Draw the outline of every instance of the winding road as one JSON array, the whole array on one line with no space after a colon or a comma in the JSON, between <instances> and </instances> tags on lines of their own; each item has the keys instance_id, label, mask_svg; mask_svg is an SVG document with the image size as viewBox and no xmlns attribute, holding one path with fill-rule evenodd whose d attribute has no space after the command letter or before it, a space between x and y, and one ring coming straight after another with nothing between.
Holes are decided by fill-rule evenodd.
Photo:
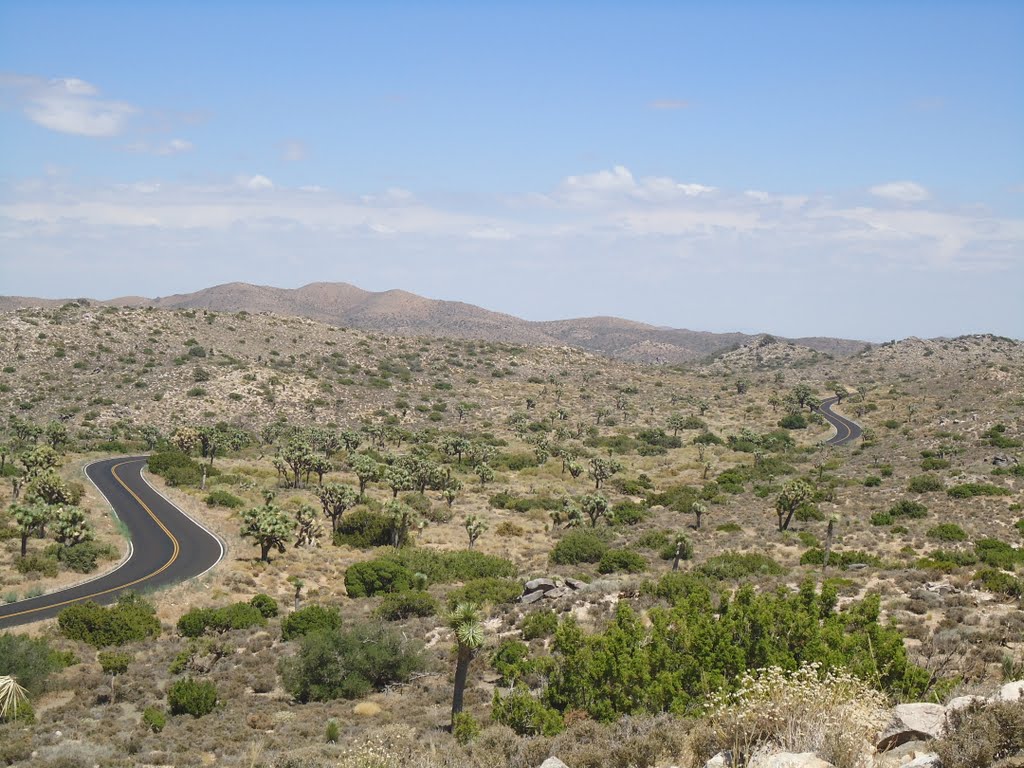
<instances>
[{"instance_id":1,"label":"winding road","mask_svg":"<svg viewBox=\"0 0 1024 768\"><path fill-rule=\"evenodd\" d=\"M839 402L839 397L832 397L823 401L817 409L823 416L836 430L836 435L825 442L826 445L835 446L845 445L861 437L862 429L856 423L834 413L831 408Z\"/></svg>"},{"instance_id":2,"label":"winding road","mask_svg":"<svg viewBox=\"0 0 1024 768\"><path fill-rule=\"evenodd\" d=\"M86 475L110 504L130 533L129 556L114 570L88 581L45 595L0 606L0 629L53 617L70 604L90 600L102 603L113 602L124 590L147 591L202 575L224 557L224 546L216 536L190 518L154 489L141 474L149 457L138 456L103 460L87 465Z\"/></svg>"}]
</instances>

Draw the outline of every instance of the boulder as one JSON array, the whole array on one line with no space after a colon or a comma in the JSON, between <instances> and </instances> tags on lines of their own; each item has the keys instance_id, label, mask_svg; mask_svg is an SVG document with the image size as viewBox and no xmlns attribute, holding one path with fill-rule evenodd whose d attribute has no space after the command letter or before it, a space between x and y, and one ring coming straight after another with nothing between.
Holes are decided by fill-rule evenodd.
<instances>
[{"instance_id":1,"label":"boulder","mask_svg":"<svg viewBox=\"0 0 1024 768\"><path fill-rule=\"evenodd\" d=\"M545 591L556 588L555 582L551 579L545 578L537 578L526 582L524 589L525 592L532 592L538 590Z\"/></svg>"},{"instance_id":2,"label":"boulder","mask_svg":"<svg viewBox=\"0 0 1024 768\"><path fill-rule=\"evenodd\" d=\"M993 699L997 701L1016 701L1024 698L1024 680L1020 680L1004 684L999 692Z\"/></svg>"},{"instance_id":3,"label":"boulder","mask_svg":"<svg viewBox=\"0 0 1024 768\"><path fill-rule=\"evenodd\" d=\"M798 753L780 752L763 756L755 756L748 764L749 768L835 768L834 765L822 759L812 752Z\"/></svg>"},{"instance_id":4,"label":"boulder","mask_svg":"<svg viewBox=\"0 0 1024 768\"><path fill-rule=\"evenodd\" d=\"M544 593L544 596L549 599L557 599L568 595L572 593L572 590L564 587L560 587L548 591Z\"/></svg>"},{"instance_id":5,"label":"boulder","mask_svg":"<svg viewBox=\"0 0 1024 768\"><path fill-rule=\"evenodd\" d=\"M544 591L539 590L531 592L525 594L520 597L520 602L524 604L530 604L541 600L546 594Z\"/></svg>"},{"instance_id":6,"label":"boulder","mask_svg":"<svg viewBox=\"0 0 1024 768\"><path fill-rule=\"evenodd\" d=\"M934 753L925 753L916 756L909 762L902 765L901 768L940 768L941 762L938 755Z\"/></svg>"},{"instance_id":7,"label":"boulder","mask_svg":"<svg viewBox=\"0 0 1024 768\"><path fill-rule=\"evenodd\" d=\"M553 756L546 759L538 768L569 768L565 763L558 758Z\"/></svg>"},{"instance_id":8,"label":"boulder","mask_svg":"<svg viewBox=\"0 0 1024 768\"><path fill-rule=\"evenodd\" d=\"M704 768L731 768L732 764L732 757L730 751L724 751L717 754L711 758L705 763Z\"/></svg>"},{"instance_id":9,"label":"boulder","mask_svg":"<svg viewBox=\"0 0 1024 768\"><path fill-rule=\"evenodd\" d=\"M571 578L566 578L565 582L567 586L574 590L582 589L586 586L586 582L577 579Z\"/></svg>"},{"instance_id":10,"label":"boulder","mask_svg":"<svg viewBox=\"0 0 1024 768\"><path fill-rule=\"evenodd\" d=\"M944 729L947 709L942 705L925 703L898 704L892 711L889 723L882 732L876 744L876 749L881 753L912 740L926 740L940 737Z\"/></svg>"},{"instance_id":11,"label":"boulder","mask_svg":"<svg viewBox=\"0 0 1024 768\"><path fill-rule=\"evenodd\" d=\"M984 697L975 695L958 696L951 700L946 704L947 712L950 712L963 709L977 702L979 703L987 701Z\"/></svg>"}]
</instances>

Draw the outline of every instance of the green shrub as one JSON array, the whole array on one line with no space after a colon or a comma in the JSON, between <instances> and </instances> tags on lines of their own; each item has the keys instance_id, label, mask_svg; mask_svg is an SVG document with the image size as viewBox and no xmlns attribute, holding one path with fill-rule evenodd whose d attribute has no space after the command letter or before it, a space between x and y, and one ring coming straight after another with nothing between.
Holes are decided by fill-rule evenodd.
<instances>
[{"instance_id":1,"label":"green shrub","mask_svg":"<svg viewBox=\"0 0 1024 768\"><path fill-rule=\"evenodd\" d=\"M646 549L659 550L670 543L670 531L664 530L656 530L654 531L649 531L640 536L635 542L635 546L642 549Z\"/></svg>"},{"instance_id":2,"label":"green shrub","mask_svg":"<svg viewBox=\"0 0 1024 768\"><path fill-rule=\"evenodd\" d=\"M967 534L959 525L951 523L943 523L929 529L926 534L929 538L933 538L942 541L952 542L965 541L967 538Z\"/></svg>"},{"instance_id":3,"label":"green shrub","mask_svg":"<svg viewBox=\"0 0 1024 768\"><path fill-rule=\"evenodd\" d=\"M780 575L786 572L784 568L771 558L761 553L747 553L727 552L711 558L695 570L700 574L716 580L734 580L745 579L755 575Z\"/></svg>"},{"instance_id":4,"label":"green shrub","mask_svg":"<svg viewBox=\"0 0 1024 768\"><path fill-rule=\"evenodd\" d=\"M830 552L829 565L839 568L843 568L855 564L864 564L877 567L881 565L881 560L876 556L862 551L852 550L842 551L834 550ZM824 565L824 550L820 548L813 548L804 552L800 560L800 565Z\"/></svg>"},{"instance_id":5,"label":"green shrub","mask_svg":"<svg viewBox=\"0 0 1024 768\"><path fill-rule=\"evenodd\" d=\"M117 557L117 552L111 545L92 541L84 541L71 546L53 545L53 551L58 561L64 564L68 569L81 573L89 573L95 570L99 559L109 560Z\"/></svg>"},{"instance_id":6,"label":"green shrub","mask_svg":"<svg viewBox=\"0 0 1024 768\"><path fill-rule=\"evenodd\" d=\"M423 669L425 663L421 644L408 638L406 634L385 624L357 624L337 632L316 632L303 637L297 655L282 660L281 669L285 689L300 702L325 701L341 698L351 699L361 697L373 689L380 690L392 683L408 681L412 674Z\"/></svg>"},{"instance_id":7,"label":"green shrub","mask_svg":"<svg viewBox=\"0 0 1024 768\"><path fill-rule=\"evenodd\" d=\"M721 524L715 528L716 531L721 532L742 532L743 530L739 524L730 522L730 523Z\"/></svg>"},{"instance_id":8,"label":"green shrub","mask_svg":"<svg viewBox=\"0 0 1024 768\"><path fill-rule=\"evenodd\" d=\"M975 543L975 551L981 561L993 567L1008 570L1014 570L1017 565L1024 562L1024 549L1017 549L1006 543L996 539L982 539Z\"/></svg>"},{"instance_id":9,"label":"green shrub","mask_svg":"<svg viewBox=\"0 0 1024 768\"><path fill-rule=\"evenodd\" d=\"M696 592L704 594L709 592L709 580L705 577L694 573L670 572L663 576L656 582L645 582L641 589L642 593L661 598L672 604L688 597Z\"/></svg>"},{"instance_id":10,"label":"green shrub","mask_svg":"<svg viewBox=\"0 0 1024 768\"><path fill-rule=\"evenodd\" d=\"M44 691L51 675L68 665L71 659L52 648L46 640L41 638L33 638L26 635L5 633L0 635L0 675L14 676L33 698Z\"/></svg>"},{"instance_id":11,"label":"green shrub","mask_svg":"<svg viewBox=\"0 0 1024 768\"><path fill-rule=\"evenodd\" d=\"M21 574L37 573L44 577L51 578L57 576L59 569L59 563L55 556L36 553L29 553L24 557L16 559L16 570Z\"/></svg>"},{"instance_id":12,"label":"green shrub","mask_svg":"<svg viewBox=\"0 0 1024 768\"><path fill-rule=\"evenodd\" d=\"M564 724L560 711L546 705L524 688L516 687L502 697L496 688L492 705L492 720L507 726L520 735L527 736L555 736L563 730Z\"/></svg>"},{"instance_id":13,"label":"green shrub","mask_svg":"<svg viewBox=\"0 0 1024 768\"><path fill-rule=\"evenodd\" d=\"M449 606L453 608L461 603L488 604L494 605L514 602L523 594L523 586L520 581L494 577L487 577L471 580L461 587L454 589L448 594L447 599Z\"/></svg>"},{"instance_id":14,"label":"green shrub","mask_svg":"<svg viewBox=\"0 0 1024 768\"><path fill-rule=\"evenodd\" d=\"M259 608L247 602L240 602L217 608L194 608L181 616L177 624L178 631L182 636L196 638L208 631L222 632L265 625L266 619Z\"/></svg>"},{"instance_id":15,"label":"green shrub","mask_svg":"<svg viewBox=\"0 0 1024 768\"><path fill-rule=\"evenodd\" d=\"M973 553L959 550L946 550L940 549L932 552L927 556L918 560L917 567L923 569L933 569L946 571L953 570L960 567L973 565L978 562L978 558Z\"/></svg>"},{"instance_id":16,"label":"green shrub","mask_svg":"<svg viewBox=\"0 0 1024 768\"><path fill-rule=\"evenodd\" d=\"M452 733L455 739L459 744L464 745L468 744L480 735L482 729L480 723L475 719L471 713L465 712L459 712L454 716L452 729Z\"/></svg>"},{"instance_id":17,"label":"green shrub","mask_svg":"<svg viewBox=\"0 0 1024 768\"><path fill-rule=\"evenodd\" d=\"M358 507L342 517L333 539L335 546L346 545L356 548L363 549L380 546L386 546L391 543L392 523L388 517L364 507Z\"/></svg>"},{"instance_id":18,"label":"green shrub","mask_svg":"<svg viewBox=\"0 0 1024 768\"><path fill-rule=\"evenodd\" d=\"M166 716L162 709L154 706L150 706L145 709L143 713L143 722L149 730L155 733L159 733L166 727Z\"/></svg>"},{"instance_id":19,"label":"green shrub","mask_svg":"<svg viewBox=\"0 0 1024 768\"><path fill-rule=\"evenodd\" d=\"M599 562L598 571L603 574L608 574L617 572L640 573L646 569L647 563L644 557L636 552L624 549L613 549L606 551Z\"/></svg>"},{"instance_id":20,"label":"green shrub","mask_svg":"<svg viewBox=\"0 0 1024 768\"><path fill-rule=\"evenodd\" d=\"M902 499L890 507L888 512L894 519L899 518L920 519L927 516L927 506L918 502Z\"/></svg>"},{"instance_id":21,"label":"green shrub","mask_svg":"<svg viewBox=\"0 0 1024 768\"><path fill-rule=\"evenodd\" d=\"M332 633L340 629L342 623L339 610L334 607L326 607L318 605L309 605L294 612L284 617L281 624L283 640L291 640L317 633Z\"/></svg>"},{"instance_id":22,"label":"green shrub","mask_svg":"<svg viewBox=\"0 0 1024 768\"><path fill-rule=\"evenodd\" d=\"M863 483L865 487L881 487L882 482L881 478L877 476L869 476L864 479Z\"/></svg>"},{"instance_id":23,"label":"green shrub","mask_svg":"<svg viewBox=\"0 0 1024 768\"><path fill-rule=\"evenodd\" d=\"M685 535L679 534L675 540L667 542L659 551L659 557L663 560L674 560L676 555L677 543L682 543L678 548L680 560L685 561L692 559L693 553L693 545L689 538Z\"/></svg>"},{"instance_id":24,"label":"green shrub","mask_svg":"<svg viewBox=\"0 0 1024 768\"><path fill-rule=\"evenodd\" d=\"M380 618L390 621L401 620L413 617L424 617L436 615L439 607L438 601L428 593L416 590L411 590L405 592L386 594L375 612Z\"/></svg>"},{"instance_id":25,"label":"green shrub","mask_svg":"<svg viewBox=\"0 0 1024 768\"><path fill-rule=\"evenodd\" d=\"M206 496L205 502L209 507L220 506L232 509L237 509L245 505L244 500L225 490L214 490Z\"/></svg>"},{"instance_id":26,"label":"green shrub","mask_svg":"<svg viewBox=\"0 0 1024 768\"><path fill-rule=\"evenodd\" d=\"M939 491L943 489L943 484L941 479L933 475L920 475L910 478L908 484L908 491L915 493L925 493Z\"/></svg>"},{"instance_id":27,"label":"green shrub","mask_svg":"<svg viewBox=\"0 0 1024 768\"><path fill-rule=\"evenodd\" d=\"M328 743L338 743L340 736L340 727L337 721L333 718L328 721L325 730L325 741Z\"/></svg>"},{"instance_id":28,"label":"green shrub","mask_svg":"<svg viewBox=\"0 0 1024 768\"><path fill-rule=\"evenodd\" d=\"M990 592L1001 594L1016 598L1024 597L1024 581L1005 572L994 568L986 568L978 571L974 576L974 580L980 583L983 588Z\"/></svg>"},{"instance_id":29,"label":"green shrub","mask_svg":"<svg viewBox=\"0 0 1024 768\"><path fill-rule=\"evenodd\" d=\"M953 486L947 490L947 494L952 498L969 498L977 496L1008 496L1012 494L1009 489L996 485L984 483L964 483Z\"/></svg>"},{"instance_id":30,"label":"green shrub","mask_svg":"<svg viewBox=\"0 0 1024 768\"><path fill-rule=\"evenodd\" d=\"M513 639L504 639L491 655L490 660L491 667L502 676L500 684L506 687L511 686L517 681L521 679L536 666L532 661L529 647L523 642Z\"/></svg>"},{"instance_id":31,"label":"green shrub","mask_svg":"<svg viewBox=\"0 0 1024 768\"><path fill-rule=\"evenodd\" d=\"M424 573L431 583L444 583L490 577L513 577L518 573L515 565L507 559L471 550L443 551L412 547L389 553L383 556L400 564L413 573Z\"/></svg>"},{"instance_id":32,"label":"green shrub","mask_svg":"<svg viewBox=\"0 0 1024 768\"><path fill-rule=\"evenodd\" d=\"M348 596L352 598L370 597L380 593L399 592L410 588L413 580L413 572L391 559L381 558L354 564L347 569L345 576L345 585Z\"/></svg>"},{"instance_id":33,"label":"green shrub","mask_svg":"<svg viewBox=\"0 0 1024 768\"><path fill-rule=\"evenodd\" d=\"M806 417L800 412L788 414L779 420L778 425L783 428L791 430L801 429L805 429L808 424Z\"/></svg>"},{"instance_id":34,"label":"green shrub","mask_svg":"<svg viewBox=\"0 0 1024 768\"><path fill-rule=\"evenodd\" d=\"M632 501L627 500L618 503L612 507L611 514L611 524L616 526L629 525L635 525L645 520L648 515L647 509L642 505Z\"/></svg>"},{"instance_id":35,"label":"green shrub","mask_svg":"<svg viewBox=\"0 0 1024 768\"><path fill-rule=\"evenodd\" d=\"M256 608L264 618L273 618L277 616L279 612L279 607L277 601L268 595L260 593L250 599L249 604Z\"/></svg>"},{"instance_id":36,"label":"green shrub","mask_svg":"<svg viewBox=\"0 0 1024 768\"><path fill-rule=\"evenodd\" d=\"M170 486L197 486L201 481L203 473L202 466L187 455L177 450L167 450L151 454L148 461L148 469L155 474L162 476ZM211 471L212 466L208 470L208 475L212 475Z\"/></svg>"},{"instance_id":37,"label":"green shrub","mask_svg":"<svg viewBox=\"0 0 1024 768\"><path fill-rule=\"evenodd\" d=\"M547 610L537 610L529 613L524 616L520 623L520 627L526 640L530 640L550 636L557 629L558 623L558 617L554 612Z\"/></svg>"},{"instance_id":38,"label":"green shrub","mask_svg":"<svg viewBox=\"0 0 1024 768\"><path fill-rule=\"evenodd\" d=\"M218 694L215 684L209 680L198 681L188 677L176 681L169 687L167 695L168 706L172 715L188 714L197 718L211 713L216 706Z\"/></svg>"},{"instance_id":39,"label":"green shrub","mask_svg":"<svg viewBox=\"0 0 1024 768\"><path fill-rule=\"evenodd\" d=\"M948 460L938 457L930 456L923 459L921 463L921 468L925 470L940 470L949 468L950 464Z\"/></svg>"},{"instance_id":40,"label":"green shrub","mask_svg":"<svg viewBox=\"0 0 1024 768\"><path fill-rule=\"evenodd\" d=\"M877 512L871 515L870 520L871 525L878 526L885 526L890 525L894 522L894 518L890 512Z\"/></svg>"},{"instance_id":41,"label":"green shrub","mask_svg":"<svg viewBox=\"0 0 1024 768\"><path fill-rule=\"evenodd\" d=\"M549 556L552 563L563 565L574 565L582 563L598 563L609 547L603 539L593 532L582 530L573 530L564 535L554 546Z\"/></svg>"},{"instance_id":42,"label":"green shrub","mask_svg":"<svg viewBox=\"0 0 1024 768\"><path fill-rule=\"evenodd\" d=\"M151 604L131 593L126 593L120 597L115 605L105 608L91 601L70 606L59 613L58 622L62 634L69 639L79 640L95 647L119 646L131 642L158 636L160 632L160 623Z\"/></svg>"}]
</instances>

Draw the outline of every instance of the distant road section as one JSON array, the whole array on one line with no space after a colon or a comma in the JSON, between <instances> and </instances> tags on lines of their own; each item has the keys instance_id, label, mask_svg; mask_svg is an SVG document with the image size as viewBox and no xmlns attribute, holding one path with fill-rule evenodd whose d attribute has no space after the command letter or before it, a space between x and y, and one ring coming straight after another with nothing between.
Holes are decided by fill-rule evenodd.
<instances>
[{"instance_id":1,"label":"distant road section","mask_svg":"<svg viewBox=\"0 0 1024 768\"><path fill-rule=\"evenodd\" d=\"M141 474L148 458L140 456L104 460L90 464L86 469L86 473L131 533L129 557L116 569L95 579L49 594L0 606L0 629L50 618L69 605L90 600L110 604L125 590L146 591L189 579L206 572L222 559L225 550L219 539L189 517L149 485Z\"/></svg>"},{"instance_id":2,"label":"distant road section","mask_svg":"<svg viewBox=\"0 0 1024 768\"><path fill-rule=\"evenodd\" d=\"M831 408L840 401L838 397L825 399L817 409L823 416L836 430L836 435L825 442L826 445L838 446L847 444L861 437L862 433L861 427L854 422L834 413Z\"/></svg>"}]
</instances>

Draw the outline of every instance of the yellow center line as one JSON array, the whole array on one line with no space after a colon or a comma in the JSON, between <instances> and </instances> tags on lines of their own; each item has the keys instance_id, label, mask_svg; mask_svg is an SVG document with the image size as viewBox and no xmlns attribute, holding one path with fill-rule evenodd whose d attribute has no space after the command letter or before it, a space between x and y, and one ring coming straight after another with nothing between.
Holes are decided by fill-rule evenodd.
<instances>
[{"instance_id":1,"label":"yellow center line","mask_svg":"<svg viewBox=\"0 0 1024 768\"><path fill-rule=\"evenodd\" d=\"M180 552L180 545L177 539L154 513L141 499L122 479L117 472L117 469L133 462L122 462L111 467L111 474L119 483L151 517L172 542L173 550L170 559L159 568L148 574L130 582L75 598L35 608L25 610L0 617L0 621L11 618L63 606L97 597L128 588L162 573L176 561ZM66 589L75 589L74 585Z\"/></svg>"}]
</instances>

